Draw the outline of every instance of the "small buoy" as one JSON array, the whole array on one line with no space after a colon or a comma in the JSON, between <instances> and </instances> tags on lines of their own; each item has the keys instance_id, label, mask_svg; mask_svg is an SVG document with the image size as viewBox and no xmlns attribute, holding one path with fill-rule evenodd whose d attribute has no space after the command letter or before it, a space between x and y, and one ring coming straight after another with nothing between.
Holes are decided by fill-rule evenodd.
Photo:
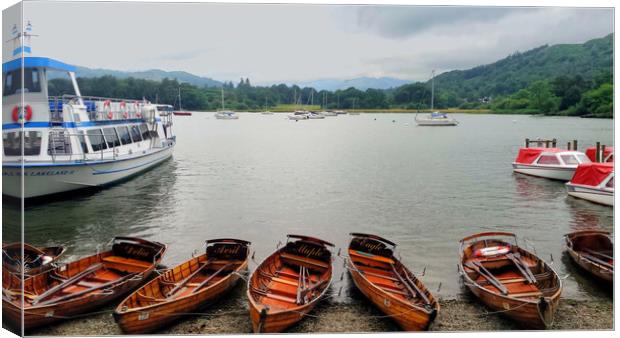
<instances>
[{"instance_id":1,"label":"small buoy","mask_svg":"<svg viewBox=\"0 0 620 338\"><path fill-rule=\"evenodd\" d=\"M397 121L393 120L391 121L394 123Z\"/></svg>"}]
</instances>

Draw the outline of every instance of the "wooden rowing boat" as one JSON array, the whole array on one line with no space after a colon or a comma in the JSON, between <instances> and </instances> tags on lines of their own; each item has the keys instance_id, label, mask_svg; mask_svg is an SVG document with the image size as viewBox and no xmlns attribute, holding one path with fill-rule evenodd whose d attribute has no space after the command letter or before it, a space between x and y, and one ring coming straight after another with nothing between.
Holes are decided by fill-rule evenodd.
<instances>
[{"instance_id":1,"label":"wooden rowing boat","mask_svg":"<svg viewBox=\"0 0 620 338\"><path fill-rule=\"evenodd\" d=\"M356 233L351 233L352 238L349 244L347 266L354 283L363 294L384 313L389 316L403 329L407 331L427 330L436 317L440 307L438 302L419 279L392 254L396 245L390 241L375 235Z\"/></svg>"},{"instance_id":2,"label":"wooden rowing boat","mask_svg":"<svg viewBox=\"0 0 620 338\"><path fill-rule=\"evenodd\" d=\"M53 267L52 263L54 263L65 251L67 249L61 246L39 248L26 243L17 242L3 245L2 250L2 262L3 266L8 272L20 274L23 266L25 275L34 275ZM22 260L22 246L24 256Z\"/></svg>"},{"instance_id":3,"label":"wooden rowing boat","mask_svg":"<svg viewBox=\"0 0 620 338\"><path fill-rule=\"evenodd\" d=\"M460 256L459 271L467 288L492 310L500 312L527 328L543 329L552 325L555 313L558 307L562 286L561 280L555 271L545 262L535 255L518 246L516 235L506 232L485 232L463 238L460 242Z\"/></svg>"},{"instance_id":4,"label":"wooden rowing boat","mask_svg":"<svg viewBox=\"0 0 620 338\"><path fill-rule=\"evenodd\" d=\"M614 272L614 246L609 232L601 230L583 230L570 233L565 235L567 249L569 254L577 265L599 278L608 282L613 282Z\"/></svg>"},{"instance_id":5,"label":"wooden rowing boat","mask_svg":"<svg viewBox=\"0 0 620 338\"><path fill-rule=\"evenodd\" d=\"M258 266L249 279L247 294L249 300L251 321L254 332L263 332L267 333L280 332L299 321L314 308L327 291L331 283L332 277L332 255L327 246L334 247L331 243L312 237L296 235L288 235L287 244L267 258Z\"/></svg>"},{"instance_id":6,"label":"wooden rowing boat","mask_svg":"<svg viewBox=\"0 0 620 338\"><path fill-rule=\"evenodd\" d=\"M22 304L22 290L19 278L3 278L3 313L8 322L17 327L21 325L21 314L23 309L25 330L75 316L87 313L125 294L139 285L152 273L155 267L161 260L166 248L165 244L132 237L115 237L111 250L83 258L26 278L23 282L23 308Z\"/></svg>"},{"instance_id":7,"label":"wooden rowing boat","mask_svg":"<svg viewBox=\"0 0 620 338\"><path fill-rule=\"evenodd\" d=\"M133 334L151 332L177 319L184 314L195 312L200 309L212 303L232 289L237 284L241 273L247 270L248 264L250 242L236 239L214 239L206 241L206 253L186 261L162 274L128 296L114 311L114 317L123 332Z\"/></svg>"}]
</instances>

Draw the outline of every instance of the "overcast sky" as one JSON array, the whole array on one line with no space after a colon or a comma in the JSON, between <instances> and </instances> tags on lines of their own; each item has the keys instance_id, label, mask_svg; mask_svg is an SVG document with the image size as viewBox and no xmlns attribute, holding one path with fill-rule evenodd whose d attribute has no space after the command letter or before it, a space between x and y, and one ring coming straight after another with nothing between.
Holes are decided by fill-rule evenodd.
<instances>
[{"instance_id":1,"label":"overcast sky","mask_svg":"<svg viewBox=\"0 0 620 338\"><path fill-rule=\"evenodd\" d=\"M56 58L75 65L122 70L143 70L148 69L181 70L219 80L238 81L239 77L249 77L253 83L264 84L334 78L346 79L361 76L387 76L410 80L427 80L432 68L440 72L456 69L462 69L493 62L516 51L524 51L544 44L579 43L611 33L613 29L613 10L580 8L502 8L456 7L297 5L282 5L155 3L84 3L24 2L24 20L31 21L34 29L33 50L36 54ZM10 31L10 25L5 21L3 31Z\"/></svg>"}]
</instances>

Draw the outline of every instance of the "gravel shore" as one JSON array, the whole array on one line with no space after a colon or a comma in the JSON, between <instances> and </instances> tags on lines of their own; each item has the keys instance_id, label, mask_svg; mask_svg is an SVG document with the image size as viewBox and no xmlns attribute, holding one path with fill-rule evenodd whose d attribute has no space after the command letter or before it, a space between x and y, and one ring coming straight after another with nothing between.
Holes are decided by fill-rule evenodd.
<instances>
[{"instance_id":1,"label":"gravel shore","mask_svg":"<svg viewBox=\"0 0 620 338\"><path fill-rule=\"evenodd\" d=\"M353 294L353 302L344 303L325 301L314 310L312 314L286 332L292 333L339 332L386 332L399 331L398 327L389 319L372 317L383 315L360 295ZM243 301L245 296L244 286L235 289L231 295L198 315L190 315L159 331L158 334L228 334L251 333L251 327L246 305ZM458 299L440 300L441 309L431 331L474 331L519 330L519 326L500 314L489 314L487 309L470 294ZM554 323L551 329L560 330L610 330L614 328L613 315L613 301L611 296L594 300L581 300L561 299ZM47 336L64 335L118 335L122 333L113 320L111 307L103 309L101 313L44 327L27 333L29 335L43 335Z\"/></svg>"}]
</instances>

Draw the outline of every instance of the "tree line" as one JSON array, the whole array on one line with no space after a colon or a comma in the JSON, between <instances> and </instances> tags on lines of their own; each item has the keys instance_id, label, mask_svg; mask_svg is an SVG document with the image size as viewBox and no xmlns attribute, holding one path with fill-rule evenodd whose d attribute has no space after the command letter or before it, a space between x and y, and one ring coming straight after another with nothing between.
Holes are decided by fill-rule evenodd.
<instances>
[{"instance_id":1,"label":"tree line","mask_svg":"<svg viewBox=\"0 0 620 338\"><path fill-rule=\"evenodd\" d=\"M497 113L549 114L576 115L591 115L599 117L611 117L613 113L613 80L611 72L604 72L592 79L587 79L579 75L563 75L547 80L536 81L510 95L502 95L485 99L481 98L473 101L461 97L455 92L436 88L434 107L438 109L454 108L469 109L488 109ZM355 88L334 91L318 90L308 87L290 86L283 84L268 86L253 86L248 78L240 80L236 85L230 82L224 84L224 108L241 111L248 110L254 111L272 108L279 105L295 105L310 104L319 105L324 109L430 109L431 89L430 83L417 82L386 90L375 89L359 90ZM199 87L171 79L158 81L130 78L121 79L110 76L77 79L83 95L103 97L117 97L129 99L146 99L152 102L171 104L178 108L178 94L180 88L182 109L200 111L214 111L222 108L221 87ZM71 93L73 89L68 79L52 79L49 83L49 95L54 96Z\"/></svg>"}]
</instances>

